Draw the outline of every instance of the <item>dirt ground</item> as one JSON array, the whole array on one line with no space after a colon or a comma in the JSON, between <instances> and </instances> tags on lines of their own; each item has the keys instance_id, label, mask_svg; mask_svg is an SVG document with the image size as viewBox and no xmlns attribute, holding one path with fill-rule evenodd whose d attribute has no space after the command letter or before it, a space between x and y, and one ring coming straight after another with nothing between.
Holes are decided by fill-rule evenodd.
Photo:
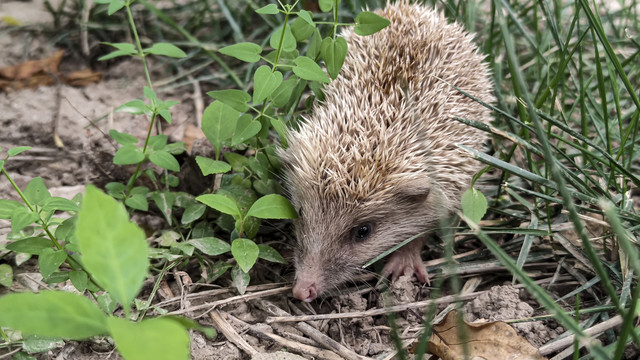
<instances>
[{"instance_id":1,"label":"dirt ground","mask_svg":"<svg viewBox=\"0 0 640 360\"><path fill-rule=\"evenodd\" d=\"M219 334L216 339L208 339L198 332L192 332L192 359L236 359L253 357L257 359L294 359L299 352L306 358L343 358L378 357L393 350L387 318L384 314L366 316L366 311L383 307L384 303L380 291L369 287L345 290L342 295L329 297L309 305L292 299L287 283L251 285L245 297L238 297L233 287L194 292L187 286L181 288L171 277L169 283L175 295L165 294L161 304L168 310L195 319L204 325L217 327ZM5 167L22 189L33 177L41 176L53 195L70 197L83 190L83 186L90 183L101 184L124 177L120 170L110 164L116 148L105 134L111 128L143 139L149 122L143 117L112 112L117 106L141 96L144 83L140 62L124 61L104 72L100 82L83 87L72 87L64 84L12 91L0 92L0 146L4 150L16 146L29 145L35 148L12 159ZM494 287L485 292L477 292L464 308L468 320L500 320L532 317L539 307L522 289L506 285ZM18 32L0 35L0 67L51 56L57 51L43 39ZM80 343L68 342L36 356L42 359L119 359L109 339L102 338ZM163 130L174 142L186 139L185 131L196 126L196 108L192 87L161 94L163 98L177 100L181 103L172 109L173 124ZM416 283L415 279L401 278L391 287L393 305L410 304L429 299L432 289ZM550 320L516 324L515 329L537 347L558 336L563 330ZM409 307L398 313L397 324L404 339L411 337L421 329L421 310ZM20 1L0 3L0 15L10 14L25 21L49 21L46 11L34 11L32 17L25 18L19 10L25 7L37 7L37 3ZM272 322L269 317L309 314L340 314L361 312L360 316L299 322ZM25 265L16 270L16 288L40 290L37 281L42 278L36 270ZM18 199L6 179L0 177L0 199ZM63 59L62 71L77 70L83 66L68 56ZM0 243L5 242L10 228L7 221L0 223ZM163 221L146 218L147 222L162 226ZM56 131L61 141L57 144L54 137ZM292 271L284 273L289 281ZM448 303L439 306L443 310Z\"/></svg>"}]
</instances>

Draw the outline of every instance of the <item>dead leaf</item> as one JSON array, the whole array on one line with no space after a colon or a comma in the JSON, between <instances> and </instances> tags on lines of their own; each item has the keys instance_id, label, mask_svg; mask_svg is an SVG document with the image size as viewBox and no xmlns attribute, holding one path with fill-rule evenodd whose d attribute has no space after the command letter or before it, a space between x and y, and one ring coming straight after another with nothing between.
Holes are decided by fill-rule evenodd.
<instances>
[{"instance_id":1,"label":"dead leaf","mask_svg":"<svg viewBox=\"0 0 640 360\"><path fill-rule=\"evenodd\" d=\"M64 51L60 50L54 55L48 58L40 60L30 60L18 65L11 66L0 68L0 76L8 80L21 80L29 78L39 73L51 73L55 74L58 73L58 69L64 53Z\"/></svg>"},{"instance_id":2,"label":"dead leaf","mask_svg":"<svg viewBox=\"0 0 640 360\"><path fill-rule=\"evenodd\" d=\"M517 334L511 326L503 322L469 323L464 322L464 329L459 329L456 319L456 311L451 311L440 324L434 326L433 331L428 343L429 352L438 356L443 360L456 360L465 359L463 343L458 334L463 330L467 341L468 358L475 359L500 360L504 359L531 360L542 360L546 359L526 340Z\"/></svg>"}]
</instances>

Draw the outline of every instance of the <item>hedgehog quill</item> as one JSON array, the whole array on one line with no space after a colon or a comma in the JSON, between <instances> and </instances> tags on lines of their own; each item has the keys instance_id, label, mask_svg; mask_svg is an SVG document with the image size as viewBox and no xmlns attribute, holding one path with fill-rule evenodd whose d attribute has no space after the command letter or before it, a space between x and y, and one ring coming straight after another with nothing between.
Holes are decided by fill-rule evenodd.
<instances>
[{"instance_id":1,"label":"hedgehog quill","mask_svg":"<svg viewBox=\"0 0 640 360\"><path fill-rule=\"evenodd\" d=\"M362 272L362 264L410 237L436 228L440 219L458 208L462 193L469 188L472 177L482 167L471 155L458 148L456 143L481 149L488 135L453 119L459 117L489 123L491 111L457 90L453 86L487 103L494 101L490 71L469 34L459 24L448 22L441 13L423 6L401 2L376 12L392 22L387 28L371 36L361 37L348 28L343 33L348 45L348 53L339 77L325 88L325 100L314 108L311 116L289 135L289 148L279 151L283 160L286 184L293 204L300 215L295 224L297 243L295 259L296 275L292 293L298 300L311 301L326 290L335 288ZM417 239L392 253L383 270L383 276L415 275L420 282L428 282L428 275L420 257L424 239Z\"/></svg>"}]
</instances>

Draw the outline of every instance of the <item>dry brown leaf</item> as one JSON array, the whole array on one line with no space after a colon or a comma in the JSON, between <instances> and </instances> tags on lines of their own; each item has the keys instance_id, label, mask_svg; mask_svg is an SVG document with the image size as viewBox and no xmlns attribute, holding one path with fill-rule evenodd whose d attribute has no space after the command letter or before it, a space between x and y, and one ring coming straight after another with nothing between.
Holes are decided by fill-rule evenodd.
<instances>
[{"instance_id":1,"label":"dry brown leaf","mask_svg":"<svg viewBox=\"0 0 640 360\"><path fill-rule=\"evenodd\" d=\"M97 83L100 82L102 74L99 72L95 72L89 69L84 69L82 70L77 70L66 76L64 76L64 83L65 83L71 86L76 86L80 87L89 85L93 83Z\"/></svg>"},{"instance_id":2,"label":"dry brown leaf","mask_svg":"<svg viewBox=\"0 0 640 360\"><path fill-rule=\"evenodd\" d=\"M48 58L40 60L30 60L18 65L11 66L0 68L0 76L8 80L21 80L29 78L38 73L57 73L59 65L65 52L61 50L54 55Z\"/></svg>"},{"instance_id":3,"label":"dry brown leaf","mask_svg":"<svg viewBox=\"0 0 640 360\"><path fill-rule=\"evenodd\" d=\"M440 324L434 326L432 335L428 343L430 353L438 356L443 360L456 360L465 359L463 343L459 336L460 330L463 330L467 340L467 349L470 353L468 358L474 359L500 360L504 359L515 360L542 360L546 359L526 340L517 334L513 328L504 322L470 323L464 323L464 329L458 329L455 311L451 311Z\"/></svg>"}]
</instances>

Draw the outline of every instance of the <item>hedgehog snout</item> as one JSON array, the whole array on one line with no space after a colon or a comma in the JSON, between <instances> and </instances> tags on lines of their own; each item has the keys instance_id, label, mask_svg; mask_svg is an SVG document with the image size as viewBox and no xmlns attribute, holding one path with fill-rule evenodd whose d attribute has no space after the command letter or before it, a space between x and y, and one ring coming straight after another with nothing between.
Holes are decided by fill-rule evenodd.
<instances>
[{"instance_id":1,"label":"hedgehog snout","mask_svg":"<svg viewBox=\"0 0 640 360\"><path fill-rule=\"evenodd\" d=\"M316 279L313 279L305 277L298 277L295 281L293 288L293 294L295 298L302 301L309 302L315 299L318 295L318 291L316 283Z\"/></svg>"}]
</instances>

